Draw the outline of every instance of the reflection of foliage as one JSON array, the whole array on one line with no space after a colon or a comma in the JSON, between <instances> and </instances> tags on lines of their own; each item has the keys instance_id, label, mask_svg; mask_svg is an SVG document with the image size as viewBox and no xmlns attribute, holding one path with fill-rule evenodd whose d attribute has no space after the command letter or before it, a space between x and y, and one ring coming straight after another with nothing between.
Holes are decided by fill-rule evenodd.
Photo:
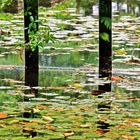
<instances>
[{"instance_id":1,"label":"reflection of foliage","mask_svg":"<svg viewBox=\"0 0 140 140\"><path fill-rule=\"evenodd\" d=\"M85 11L85 14L88 15L92 13L92 6L96 4L98 1L99 0L81 0L80 5Z\"/></svg>"},{"instance_id":2,"label":"reflection of foliage","mask_svg":"<svg viewBox=\"0 0 140 140\"><path fill-rule=\"evenodd\" d=\"M84 1L86 0L81 0L81 6L87 8L89 7L87 6L93 5L97 3L97 0L88 0Z\"/></svg>"},{"instance_id":3,"label":"reflection of foliage","mask_svg":"<svg viewBox=\"0 0 140 140\"><path fill-rule=\"evenodd\" d=\"M56 26L62 30L74 30L74 27L72 25L68 24L59 24Z\"/></svg>"},{"instance_id":4,"label":"reflection of foliage","mask_svg":"<svg viewBox=\"0 0 140 140\"><path fill-rule=\"evenodd\" d=\"M74 17L65 12L61 13L63 12L59 12L54 15L55 17L55 18L63 20L70 20L74 18Z\"/></svg>"},{"instance_id":5,"label":"reflection of foliage","mask_svg":"<svg viewBox=\"0 0 140 140\"><path fill-rule=\"evenodd\" d=\"M0 12L4 7L5 5L9 5L12 1L13 0L0 0Z\"/></svg>"}]
</instances>

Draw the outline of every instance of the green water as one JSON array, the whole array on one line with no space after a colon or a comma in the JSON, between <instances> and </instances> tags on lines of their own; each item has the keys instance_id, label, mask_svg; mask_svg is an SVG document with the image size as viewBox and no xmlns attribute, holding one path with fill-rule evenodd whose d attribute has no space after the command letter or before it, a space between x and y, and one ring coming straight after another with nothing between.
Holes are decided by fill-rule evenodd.
<instances>
[{"instance_id":1,"label":"green water","mask_svg":"<svg viewBox=\"0 0 140 140\"><path fill-rule=\"evenodd\" d=\"M7 18L2 15L0 23L5 30L10 26L11 35L3 35L4 39L1 40L0 57L0 132L0 139L3 140L7 139L10 140L28 139L45 140L61 140L65 139L76 140L116 140L131 139L140 140L140 117L139 119L140 105L139 95L140 89L140 80L139 45L135 45L139 42L140 35L137 33L139 26L135 23L139 21L139 17L120 15L120 20L113 19L113 71L113 76L121 76L121 80L112 81L112 91L102 94L98 94L98 85L104 85L108 82L107 79L98 79L98 20L97 16L85 16L82 8L80 14L76 14L75 4L74 1L69 4L67 2L50 9L42 8L39 9L39 13L40 19L43 19L43 25L48 23L57 39L55 43L49 43L44 50L40 50L39 63L40 67L39 76L39 86L31 88L24 85L24 51L21 49L13 47L17 39L23 40L23 32L22 28L23 24L21 16L23 13L12 15L12 20L20 19L16 21L9 20L6 27ZM135 63L130 63L132 55L138 61ZM135 19L133 25L128 19ZM130 27L136 30L135 34ZM38 92L35 97L34 91ZM132 51L134 47L136 50ZM27 93L28 91L29 95L23 93ZM132 45L126 45L130 43ZM117 51L123 49L123 51Z\"/></svg>"}]
</instances>

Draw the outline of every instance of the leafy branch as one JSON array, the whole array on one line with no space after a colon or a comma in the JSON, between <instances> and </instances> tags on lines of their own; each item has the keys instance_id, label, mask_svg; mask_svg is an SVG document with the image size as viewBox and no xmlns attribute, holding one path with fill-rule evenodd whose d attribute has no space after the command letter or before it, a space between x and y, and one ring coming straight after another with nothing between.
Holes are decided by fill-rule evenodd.
<instances>
[{"instance_id":1,"label":"leafy branch","mask_svg":"<svg viewBox=\"0 0 140 140\"><path fill-rule=\"evenodd\" d=\"M37 23L41 24L41 21L39 20L34 20L34 17L32 16L30 16L30 19L31 23L30 23L28 28L26 29L28 29L29 41L30 42L26 43L19 41L16 43L17 45L23 47L27 48L31 48L32 51L35 51L37 47L41 49L43 49L48 42L49 44L49 41L53 42L55 41L55 37L54 36L51 32L51 28L48 26L44 28L46 29L41 30L37 30Z\"/></svg>"},{"instance_id":2,"label":"leafy branch","mask_svg":"<svg viewBox=\"0 0 140 140\"><path fill-rule=\"evenodd\" d=\"M101 23L105 23L103 24L109 29L111 29L112 24L111 23L111 18L107 17L101 17Z\"/></svg>"},{"instance_id":3,"label":"leafy branch","mask_svg":"<svg viewBox=\"0 0 140 140\"><path fill-rule=\"evenodd\" d=\"M104 41L108 41L109 43L109 34L105 32L102 32L100 35L100 36Z\"/></svg>"}]
</instances>

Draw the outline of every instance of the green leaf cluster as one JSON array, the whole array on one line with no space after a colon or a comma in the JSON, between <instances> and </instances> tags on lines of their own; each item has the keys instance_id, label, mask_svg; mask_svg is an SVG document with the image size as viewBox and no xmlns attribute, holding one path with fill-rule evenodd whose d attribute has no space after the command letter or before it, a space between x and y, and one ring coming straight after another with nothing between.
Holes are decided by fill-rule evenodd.
<instances>
[{"instance_id":1,"label":"green leaf cluster","mask_svg":"<svg viewBox=\"0 0 140 140\"><path fill-rule=\"evenodd\" d=\"M2 9L3 9L5 5L9 5L12 1L13 0L0 0L0 11L2 11Z\"/></svg>"},{"instance_id":2,"label":"green leaf cluster","mask_svg":"<svg viewBox=\"0 0 140 140\"><path fill-rule=\"evenodd\" d=\"M103 24L107 27L105 28L111 29L112 25L111 22L112 24L111 19L112 18L106 17L101 17L101 23L105 23Z\"/></svg>"},{"instance_id":3,"label":"green leaf cluster","mask_svg":"<svg viewBox=\"0 0 140 140\"><path fill-rule=\"evenodd\" d=\"M51 42L49 41L54 42L55 40L54 34L51 33L51 28L48 26L47 26L41 30L37 30L37 24L41 24L41 21L39 20L35 20L33 16L30 16L30 19L31 23L30 23L28 28L26 29L28 29L29 41L30 42L26 43L19 41L16 43L18 46L29 48L33 51L35 51L37 47L41 49L43 49L47 43Z\"/></svg>"},{"instance_id":4,"label":"green leaf cluster","mask_svg":"<svg viewBox=\"0 0 140 140\"><path fill-rule=\"evenodd\" d=\"M105 32L104 32L100 34L100 36L104 41L108 41L109 43L109 34Z\"/></svg>"}]
</instances>

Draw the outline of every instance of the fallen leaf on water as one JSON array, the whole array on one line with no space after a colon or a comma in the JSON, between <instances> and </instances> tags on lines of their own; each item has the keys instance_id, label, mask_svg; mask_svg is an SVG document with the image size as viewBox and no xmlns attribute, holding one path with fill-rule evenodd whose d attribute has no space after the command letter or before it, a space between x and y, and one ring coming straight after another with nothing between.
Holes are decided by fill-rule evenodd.
<instances>
[{"instance_id":1,"label":"fallen leaf on water","mask_svg":"<svg viewBox=\"0 0 140 140\"><path fill-rule=\"evenodd\" d=\"M82 128L90 128L92 126L89 124L84 124L79 126Z\"/></svg>"},{"instance_id":2,"label":"fallen leaf on water","mask_svg":"<svg viewBox=\"0 0 140 140\"><path fill-rule=\"evenodd\" d=\"M80 83L76 83L72 85L76 88L82 88L83 87Z\"/></svg>"},{"instance_id":3,"label":"fallen leaf on water","mask_svg":"<svg viewBox=\"0 0 140 140\"><path fill-rule=\"evenodd\" d=\"M56 131L56 127L53 126L49 124L44 127L47 128L49 130Z\"/></svg>"},{"instance_id":4,"label":"fallen leaf on water","mask_svg":"<svg viewBox=\"0 0 140 140\"><path fill-rule=\"evenodd\" d=\"M33 112L35 113L39 113L41 111L37 108L33 108Z\"/></svg>"},{"instance_id":5,"label":"fallen leaf on water","mask_svg":"<svg viewBox=\"0 0 140 140\"><path fill-rule=\"evenodd\" d=\"M25 125L36 125L38 123L32 122L20 122L20 124Z\"/></svg>"},{"instance_id":6,"label":"fallen leaf on water","mask_svg":"<svg viewBox=\"0 0 140 140\"><path fill-rule=\"evenodd\" d=\"M63 134L65 136L63 137L68 137L74 135L74 132L72 131L68 131Z\"/></svg>"},{"instance_id":7,"label":"fallen leaf on water","mask_svg":"<svg viewBox=\"0 0 140 140\"><path fill-rule=\"evenodd\" d=\"M0 128L3 128L4 126L4 124L0 124Z\"/></svg>"},{"instance_id":8,"label":"fallen leaf on water","mask_svg":"<svg viewBox=\"0 0 140 140\"><path fill-rule=\"evenodd\" d=\"M13 80L15 79L2 79L7 82L20 84L25 83L23 81Z\"/></svg>"},{"instance_id":9,"label":"fallen leaf on water","mask_svg":"<svg viewBox=\"0 0 140 140\"><path fill-rule=\"evenodd\" d=\"M97 131L96 129L96 134L100 134L101 135L107 133L103 131L104 130L99 129Z\"/></svg>"},{"instance_id":10,"label":"fallen leaf on water","mask_svg":"<svg viewBox=\"0 0 140 140\"><path fill-rule=\"evenodd\" d=\"M39 110L44 110L48 107L40 105L38 106L37 106Z\"/></svg>"},{"instance_id":11,"label":"fallen leaf on water","mask_svg":"<svg viewBox=\"0 0 140 140\"><path fill-rule=\"evenodd\" d=\"M28 133L33 137L37 136L37 133L34 129L30 128L23 128L23 133Z\"/></svg>"},{"instance_id":12,"label":"fallen leaf on water","mask_svg":"<svg viewBox=\"0 0 140 140\"><path fill-rule=\"evenodd\" d=\"M23 132L28 133L32 133L34 129L30 128L23 128Z\"/></svg>"},{"instance_id":13,"label":"fallen leaf on water","mask_svg":"<svg viewBox=\"0 0 140 140\"><path fill-rule=\"evenodd\" d=\"M136 59L133 58L133 57L127 62L130 63L139 64L140 62L140 60Z\"/></svg>"},{"instance_id":14,"label":"fallen leaf on water","mask_svg":"<svg viewBox=\"0 0 140 140\"><path fill-rule=\"evenodd\" d=\"M67 88L65 87L61 86L63 87L49 87L46 89L51 90L63 90Z\"/></svg>"},{"instance_id":15,"label":"fallen leaf on water","mask_svg":"<svg viewBox=\"0 0 140 140\"><path fill-rule=\"evenodd\" d=\"M8 123L10 124L15 124L19 123L19 120L13 120Z\"/></svg>"},{"instance_id":16,"label":"fallen leaf on water","mask_svg":"<svg viewBox=\"0 0 140 140\"><path fill-rule=\"evenodd\" d=\"M48 121L50 123L54 121L54 119L48 116L43 116L42 118L46 121Z\"/></svg>"},{"instance_id":17,"label":"fallen leaf on water","mask_svg":"<svg viewBox=\"0 0 140 140\"><path fill-rule=\"evenodd\" d=\"M3 119L8 117L8 115L6 113L2 112L0 112L0 119Z\"/></svg>"},{"instance_id":18,"label":"fallen leaf on water","mask_svg":"<svg viewBox=\"0 0 140 140\"><path fill-rule=\"evenodd\" d=\"M62 107L55 107L53 108L52 109L52 110L57 111L64 111L64 108Z\"/></svg>"},{"instance_id":19,"label":"fallen leaf on water","mask_svg":"<svg viewBox=\"0 0 140 140\"><path fill-rule=\"evenodd\" d=\"M128 53L124 50L124 48L117 50L115 53L119 55L124 55Z\"/></svg>"},{"instance_id":20,"label":"fallen leaf on water","mask_svg":"<svg viewBox=\"0 0 140 140\"><path fill-rule=\"evenodd\" d=\"M111 79L113 81L120 81L124 78L117 76L112 76Z\"/></svg>"},{"instance_id":21,"label":"fallen leaf on water","mask_svg":"<svg viewBox=\"0 0 140 140\"><path fill-rule=\"evenodd\" d=\"M122 135L122 138L128 140L134 140L135 138L135 137L128 135Z\"/></svg>"},{"instance_id":22,"label":"fallen leaf on water","mask_svg":"<svg viewBox=\"0 0 140 140\"><path fill-rule=\"evenodd\" d=\"M91 94L97 96L101 94L107 92L103 90L93 90Z\"/></svg>"},{"instance_id":23,"label":"fallen leaf on water","mask_svg":"<svg viewBox=\"0 0 140 140\"><path fill-rule=\"evenodd\" d=\"M140 100L140 98L128 98L128 100L132 100L135 101Z\"/></svg>"}]
</instances>

